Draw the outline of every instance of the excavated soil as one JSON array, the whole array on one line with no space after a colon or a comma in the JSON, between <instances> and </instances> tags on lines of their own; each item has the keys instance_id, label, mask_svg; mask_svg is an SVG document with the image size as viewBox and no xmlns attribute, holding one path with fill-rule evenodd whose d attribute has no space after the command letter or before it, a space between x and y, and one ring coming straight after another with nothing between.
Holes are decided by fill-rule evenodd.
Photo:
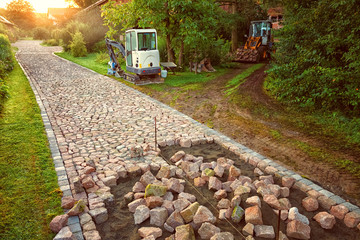
<instances>
[{"instance_id":1,"label":"excavated soil","mask_svg":"<svg viewBox=\"0 0 360 240\"><path fill-rule=\"evenodd\" d=\"M331 191L351 202L360 205L360 178L327 162L319 160L316 155L311 154L295 144L299 142L316 148L320 154L325 153L339 159L344 159L356 162L360 162L360 150L356 148L346 147L345 143L325 136L314 135L299 128L286 119L294 118L294 114L290 112L283 106L268 96L264 91L262 87L266 75L264 71L266 66L254 72L240 88L235 100L225 95L226 83L252 64L239 64L236 69L232 69L226 74L206 83L200 88L193 90L178 88L169 88L162 92L152 91L150 96L174 108L200 122L230 137L249 148L283 165L289 169L293 170L315 182L319 183L322 187ZM260 112L265 112L271 117L266 117ZM282 137L274 137L273 131ZM174 104L174 94L178 95Z\"/></svg>"}]
</instances>

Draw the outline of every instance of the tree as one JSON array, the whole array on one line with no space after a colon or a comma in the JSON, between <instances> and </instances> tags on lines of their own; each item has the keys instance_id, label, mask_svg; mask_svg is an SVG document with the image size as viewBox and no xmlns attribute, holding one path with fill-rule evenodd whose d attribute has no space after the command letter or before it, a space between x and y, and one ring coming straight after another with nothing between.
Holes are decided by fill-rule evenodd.
<instances>
[{"instance_id":1,"label":"tree","mask_svg":"<svg viewBox=\"0 0 360 240\"><path fill-rule=\"evenodd\" d=\"M217 4L212 0L205 0L195 1L185 0L181 1L171 0L134 0L134 1L119 4L114 1L110 1L103 6L103 15L105 23L109 28L108 36L112 36L118 32L119 25L123 31L129 28L139 27L144 28L149 27L156 28L166 39L168 61L175 61L175 55L177 51L181 59L185 46L192 49L199 54L215 39L217 23L218 23L217 12L219 9Z\"/></svg>"},{"instance_id":2,"label":"tree","mask_svg":"<svg viewBox=\"0 0 360 240\"><path fill-rule=\"evenodd\" d=\"M66 0L66 2L73 3L77 5L77 6L81 8L85 8L89 6L98 1L99 0Z\"/></svg>"},{"instance_id":3,"label":"tree","mask_svg":"<svg viewBox=\"0 0 360 240\"><path fill-rule=\"evenodd\" d=\"M30 29L34 27L35 25L36 18L34 13L34 9L31 4L27 1L23 0L15 0L7 4L6 8L7 12L6 14L7 18L18 26L23 29Z\"/></svg>"},{"instance_id":4,"label":"tree","mask_svg":"<svg viewBox=\"0 0 360 240\"><path fill-rule=\"evenodd\" d=\"M251 21L258 20L262 20L266 19L267 15L265 9L263 9L261 4L257 1L251 0L216 0L220 5L227 10L228 14L224 15L222 22L224 26L223 28L228 32L230 32L232 45L232 51L235 51L239 46L239 42L243 42L244 38L244 34L248 33L249 26Z\"/></svg>"},{"instance_id":5,"label":"tree","mask_svg":"<svg viewBox=\"0 0 360 240\"><path fill-rule=\"evenodd\" d=\"M353 0L336 1L328 0L288 0L285 5L285 18L284 27L277 33L280 41L277 45L277 51L274 56L275 60L272 67L270 75L272 79L268 85L273 94L281 100L319 109L336 110L341 110L349 114L359 115L360 111L360 45L355 43L360 42L360 19L358 9L359 1Z\"/></svg>"}]
</instances>

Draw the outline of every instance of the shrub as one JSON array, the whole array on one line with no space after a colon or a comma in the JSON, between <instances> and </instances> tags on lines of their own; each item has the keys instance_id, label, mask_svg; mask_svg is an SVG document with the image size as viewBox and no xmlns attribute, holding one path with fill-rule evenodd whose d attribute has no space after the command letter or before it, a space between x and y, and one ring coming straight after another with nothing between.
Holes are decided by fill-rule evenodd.
<instances>
[{"instance_id":1,"label":"shrub","mask_svg":"<svg viewBox=\"0 0 360 240\"><path fill-rule=\"evenodd\" d=\"M14 65L12 53L11 46L10 42L7 36L3 34L0 34L0 78L6 77L4 76L13 69Z\"/></svg>"},{"instance_id":2,"label":"shrub","mask_svg":"<svg viewBox=\"0 0 360 240\"><path fill-rule=\"evenodd\" d=\"M57 29L53 29L50 34L52 40L53 39L54 39L58 41L61 39L61 29L55 28Z\"/></svg>"},{"instance_id":3,"label":"shrub","mask_svg":"<svg viewBox=\"0 0 360 240\"><path fill-rule=\"evenodd\" d=\"M77 31L72 37L72 41L70 43L71 54L75 57L81 57L86 56L87 52L87 50L85 44L84 38L81 32Z\"/></svg>"},{"instance_id":4,"label":"shrub","mask_svg":"<svg viewBox=\"0 0 360 240\"><path fill-rule=\"evenodd\" d=\"M82 33L83 39L84 39L86 43L90 37L91 33L91 30L89 26L83 23L76 21L71 21L63 28L54 33L55 36L56 34L55 40L58 36L62 40L65 51L69 51L70 49L70 45L74 34L78 32Z\"/></svg>"},{"instance_id":5,"label":"shrub","mask_svg":"<svg viewBox=\"0 0 360 240\"><path fill-rule=\"evenodd\" d=\"M7 35L11 43L12 42L16 42L18 39L17 33L17 29L15 27L14 30L7 30L7 29L4 25L0 23L0 34L2 34Z\"/></svg>"},{"instance_id":6,"label":"shrub","mask_svg":"<svg viewBox=\"0 0 360 240\"><path fill-rule=\"evenodd\" d=\"M96 54L96 60L94 60L98 63L103 64L107 64L109 61L109 55L105 52L101 52Z\"/></svg>"},{"instance_id":7,"label":"shrub","mask_svg":"<svg viewBox=\"0 0 360 240\"><path fill-rule=\"evenodd\" d=\"M13 69L14 65L14 62L11 47L10 42L7 36L3 34L0 34L0 112L1 112L4 100L8 95L8 89L3 79L7 74L9 72Z\"/></svg>"},{"instance_id":8,"label":"shrub","mask_svg":"<svg viewBox=\"0 0 360 240\"><path fill-rule=\"evenodd\" d=\"M93 48L91 50L92 52L103 53L101 52L106 52L108 51L106 45L105 40L102 40L94 44Z\"/></svg>"},{"instance_id":9,"label":"shrub","mask_svg":"<svg viewBox=\"0 0 360 240\"><path fill-rule=\"evenodd\" d=\"M349 115L360 116L360 48L358 43L360 39L359 29L360 17L355 17L358 12L358 6L356 1L333 1L329 0L303 1L291 0L286 3L286 7L284 27L275 33L282 39L277 45L277 49L270 73L270 79L267 86L273 95L286 102L315 109L328 110L340 110Z\"/></svg>"},{"instance_id":10,"label":"shrub","mask_svg":"<svg viewBox=\"0 0 360 240\"><path fill-rule=\"evenodd\" d=\"M45 40L50 38L50 33L47 29L42 27L38 27L33 30L33 38L37 40Z\"/></svg>"},{"instance_id":11,"label":"shrub","mask_svg":"<svg viewBox=\"0 0 360 240\"><path fill-rule=\"evenodd\" d=\"M59 46L59 41L56 39L47 39L49 40L45 40L43 43L44 45L51 46Z\"/></svg>"}]
</instances>

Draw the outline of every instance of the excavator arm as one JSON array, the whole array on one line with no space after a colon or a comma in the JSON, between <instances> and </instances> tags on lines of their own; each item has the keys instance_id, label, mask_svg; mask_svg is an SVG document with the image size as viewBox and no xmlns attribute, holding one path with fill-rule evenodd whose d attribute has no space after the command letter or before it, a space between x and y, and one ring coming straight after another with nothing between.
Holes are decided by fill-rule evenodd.
<instances>
[{"instance_id":1,"label":"excavator arm","mask_svg":"<svg viewBox=\"0 0 360 240\"><path fill-rule=\"evenodd\" d=\"M123 44L106 38L105 40L106 42L106 47L107 47L110 58L111 61L110 61L109 65L111 65L112 70L116 72L120 75L123 73L123 70L122 70L117 58L117 56L114 50L114 48L117 48L124 58L125 56L126 58L126 53L125 48Z\"/></svg>"}]
</instances>

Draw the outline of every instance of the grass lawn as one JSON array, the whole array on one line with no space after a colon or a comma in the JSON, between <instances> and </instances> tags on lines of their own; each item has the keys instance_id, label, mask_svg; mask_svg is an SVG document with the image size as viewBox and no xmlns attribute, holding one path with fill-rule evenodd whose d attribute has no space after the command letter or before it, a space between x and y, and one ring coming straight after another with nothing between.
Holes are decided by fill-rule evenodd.
<instances>
[{"instance_id":1,"label":"grass lawn","mask_svg":"<svg viewBox=\"0 0 360 240\"><path fill-rule=\"evenodd\" d=\"M6 80L9 90L10 98L5 102L2 115L0 117L0 235L0 239L51 239L55 236L50 230L48 226L53 217L63 212L61 206L61 193L58 186L56 172L55 172L39 108L27 79L17 63L14 70L9 75Z\"/></svg>"},{"instance_id":2,"label":"grass lawn","mask_svg":"<svg viewBox=\"0 0 360 240\"><path fill-rule=\"evenodd\" d=\"M194 87L195 84L202 83L212 80L221 75L226 73L229 69L222 67L217 67L215 73L205 73L205 72L197 74L193 72L177 72L174 76L172 72L168 72L168 75L163 84L152 84L139 87L133 84L127 82L120 78L114 78L136 89L141 89L146 91L146 89L154 90L159 91L164 91L168 87L183 87L190 84L190 87ZM91 53L84 57L73 57L70 53L66 52L59 53L54 53L57 55L68 60L90 69L98 73L105 75L107 74L108 65L96 62L96 53ZM122 69L126 69L125 65L121 65Z\"/></svg>"},{"instance_id":3,"label":"grass lawn","mask_svg":"<svg viewBox=\"0 0 360 240\"><path fill-rule=\"evenodd\" d=\"M101 74L107 74L108 65L106 64L102 64L95 61L96 59L96 53L91 53L89 54L85 57L73 57L70 53L66 52L62 52L58 53L54 53L57 55L68 60L93 70L94 71Z\"/></svg>"}]
</instances>

